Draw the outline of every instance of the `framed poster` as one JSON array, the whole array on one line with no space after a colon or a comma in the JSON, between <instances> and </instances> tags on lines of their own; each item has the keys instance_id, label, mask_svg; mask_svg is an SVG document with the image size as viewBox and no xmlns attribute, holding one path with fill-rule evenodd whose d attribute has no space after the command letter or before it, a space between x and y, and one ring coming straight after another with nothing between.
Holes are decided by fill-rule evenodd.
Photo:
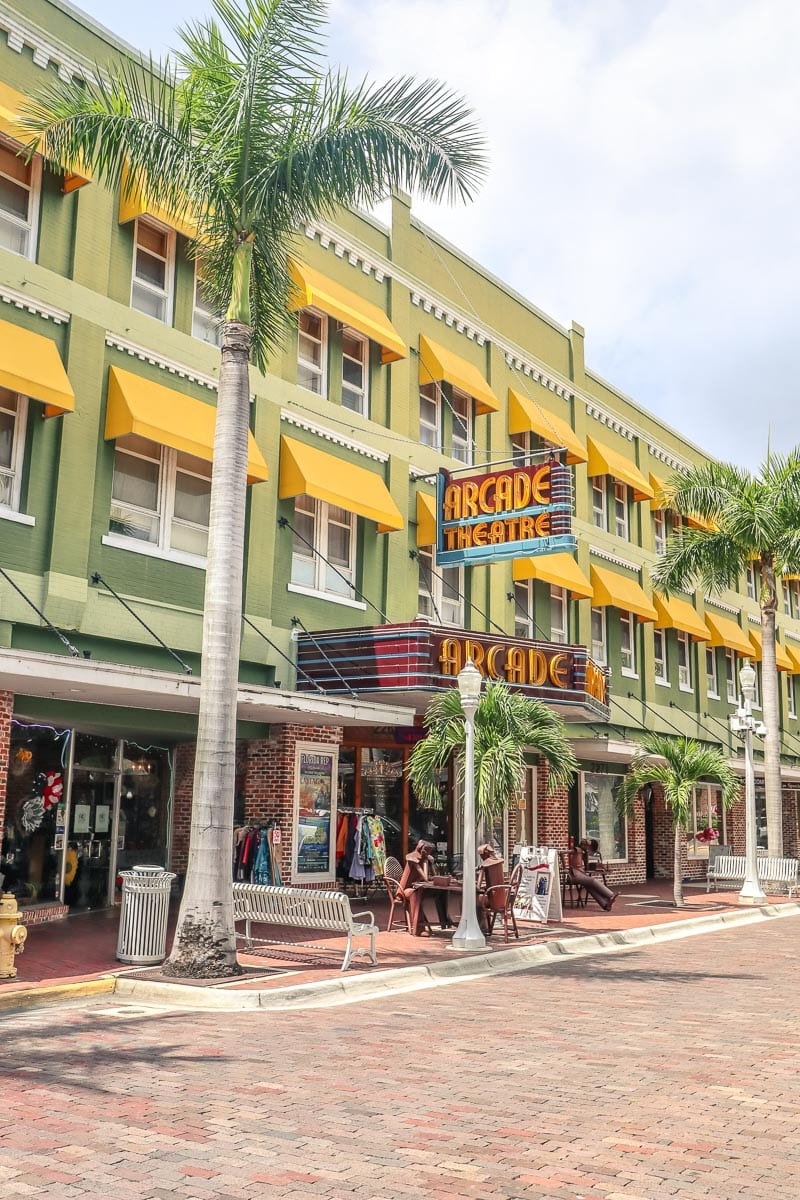
<instances>
[{"instance_id":1,"label":"framed poster","mask_svg":"<svg viewBox=\"0 0 800 1200\"><path fill-rule=\"evenodd\" d=\"M105 833L109 831L110 819L110 805L97 805L95 809L95 833Z\"/></svg>"},{"instance_id":2,"label":"framed poster","mask_svg":"<svg viewBox=\"0 0 800 1200\"><path fill-rule=\"evenodd\" d=\"M91 832L90 820L91 818L91 805L79 803L75 805L73 815L73 833L87 833Z\"/></svg>"},{"instance_id":3,"label":"framed poster","mask_svg":"<svg viewBox=\"0 0 800 1200\"><path fill-rule=\"evenodd\" d=\"M335 850L336 804L338 768L338 747L327 747L312 743L297 743L295 754L292 873L292 882L335 882Z\"/></svg>"}]
</instances>

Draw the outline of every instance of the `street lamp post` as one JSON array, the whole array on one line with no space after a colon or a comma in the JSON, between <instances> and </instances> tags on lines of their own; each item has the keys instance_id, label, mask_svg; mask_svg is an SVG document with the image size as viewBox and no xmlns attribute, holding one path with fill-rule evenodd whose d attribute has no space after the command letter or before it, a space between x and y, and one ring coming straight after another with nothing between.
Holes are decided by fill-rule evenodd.
<instances>
[{"instance_id":1,"label":"street lamp post","mask_svg":"<svg viewBox=\"0 0 800 1200\"><path fill-rule=\"evenodd\" d=\"M475 714L479 703L482 681L481 675L469 658L457 678L458 687L465 719L465 754L463 840L463 872L461 918L452 940L453 949L461 951L477 950L485 947L486 942L477 919L475 870L476 864L475 768L474 729Z\"/></svg>"},{"instance_id":2,"label":"street lamp post","mask_svg":"<svg viewBox=\"0 0 800 1200\"><path fill-rule=\"evenodd\" d=\"M731 730L743 736L745 752L746 861L744 882L739 895L739 904L751 906L766 903L767 899L760 886L756 846L755 779L753 753L753 735L755 731L760 738L766 735L766 727L752 716L752 704L755 694L756 671L746 658L740 672L742 705L730 719Z\"/></svg>"}]
</instances>

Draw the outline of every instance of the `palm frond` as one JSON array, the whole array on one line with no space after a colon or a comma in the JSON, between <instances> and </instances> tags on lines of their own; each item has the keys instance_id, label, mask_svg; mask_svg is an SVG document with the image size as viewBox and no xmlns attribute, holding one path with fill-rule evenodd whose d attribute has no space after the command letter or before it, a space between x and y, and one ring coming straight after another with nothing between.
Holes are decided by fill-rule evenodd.
<instances>
[{"instance_id":1,"label":"palm frond","mask_svg":"<svg viewBox=\"0 0 800 1200\"><path fill-rule=\"evenodd\" d=\"M637 795L647 784L658 783L662 787L665 801L671 812L674 825L686 829L691 816L691 802L693 790L703 782L715 782L721 786L723 807L730 808L738 796L740 787L739 780L730 767L722 749L704 746L693 739L684 736L678 737L648 731L643 738L641 746L632 760L621 787L619 801L621 809L630 816L633 812Z\"/></svg>"}]
</instances>

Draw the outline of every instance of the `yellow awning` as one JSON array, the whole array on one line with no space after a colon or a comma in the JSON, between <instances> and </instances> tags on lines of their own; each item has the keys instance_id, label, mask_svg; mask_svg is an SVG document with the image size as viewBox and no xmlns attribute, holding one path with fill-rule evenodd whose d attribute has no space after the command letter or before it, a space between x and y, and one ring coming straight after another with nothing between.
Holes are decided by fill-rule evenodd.
<instances>
[{"instance_id":1,"label":"yellow awning","mask_svg":"<svg viewBox=\"0 0 800 1200\"><path fill-rule=\"evenodd\" d=\"M423 492L418 491L416 499L417 534L416 541L417 547L426 547L436 544L436 518L435 499Z\"/></svg>"},{"instance_id":2,"label":"yellow awning","mask_svg":"<svg viewBox=\"0 0 800 1200\"><path fill-rule=\"evenodd\" d=\"M800 674L800 647L798 647L787 645L785 649L792 666L791 668L792 674Z\"/></svg>"},{"instance_id":3,"label":"yellow awning","mask_svg":"<svg viewBox=\"0 0 800 1200\"><path fill-rule=\"evenodd\" d=\"M104 437L107 441L129 434L135 434L209 462L213 462L213 447L217 410L214 406L111 365L109 369L108 396ZM252 434L248 430L248 484L268 480L268 468Z\"/></svg>"},{"instance_id":4,"label":"yellow awning","mask_svg":"<svg viewBox=\"0 0 800 1200\"><path fill-rule=\"evenodd\" d=\"M314 306L377 343L382 348L382 362L386 364L407 357L407 347L387 317L380 308L318 271L297 260L289 259L289 274L295 288L287 303L287 309L292 312L305 307Z\"/></svg>"},{"instance_id":5,"label":"yellow awning","mask_svg":"<svg viewBox=\"0 0 800 1200\"><path fill-rule=\"evenodd\" d=\"M668 493L665 481L651 471L649 474L649 481L654 493L653 497L650 501L650 507L651 511L656 511L666 507L668 497Z\"/></svg>"},{"instance_id":6,"label":"yellow awning","mask_svg":"<svg viewBox=\"0 0 800 1200\"><path fill-rule=\"evenodd\" d=\"M46 417L61 415L65 412L74 412L75 396L54 341L50 338L5 321L0 321L0 385L44 403Z\"/></svg>"},{"instance_id":7,"label":"yellow awning","mask_svg":"<svg viewBox=\"0 0 800 1200\"><path fill-rule=\"evenodd\" d=\"M566 459L568 464L586 463L588 455L585 448L566 420L541 408L534 400L509 387L508 392L509 407L508 422L508 432L513 434L531 431L536 433L548 442L557 446L564 446L567 452Z\"/></svg>"},{"instance_id":8,"label":"yellow awning","mask_svg":"<svg viewBox=\"0 0 800 1200\"><path fill-rule=\"evenodd\" d=\"M514 559L512 565L512 575L515 582L531 579L538 579L547 583L565 588L578 598L591 599L593 595L592 586L573 557L567 553L555 553L536 557Z\"/></svg>"},{"instance_id":9,"label":"yellow awning","mask_svg":"<svg viewBox=\"0 0 800 1200\"><path fill-rule=\"evenodd\" d=\"M737 622L717 615L706 612L705 621L711 635L708 640L709 646L714 647L719 646L733 650L746 657L752 657L753 647L746 634Z\"/></svg>"},{"instance_id":10,"label":"yellow awning","mask_svg":"<svg viewBox=\"0 0 800 1200\"><path fill-rule=\"evenodd\" d=\"M654 592L653 599L658 618L655 624L655 629L675 629L689 634L694 640L707 641L709 637L709 630L701 617L690 603L677 597L664 597Z\"/></svg>"},{"instance_id":11,"label":"yellow awning","mask_svg":"<svg viewBox=\"0 0 800 1200\"><path fill-rule=\"evenodd\" d=\"M655 608L639 584L635 580L625 577L603 568L591 566L590 573L593 596L593 604L598 607L613 606L624 611L632 611L641 621L656 621L658 615Z\"/></svg>"},{"instance_id":12,"label":"yellow awning","mask_svg":"<svg viewBox=\"0 0 800 1200\"><path fill-rule=\"evenodd\" d=\"M136 182L131 182L129 173L126 168L123 172L120 191L119 224L125 224L141 216L148 216L177 231L190 239L196 239L198 235L198 224L196 216L190 211L188 204L179 212L171 212L165 208L154 198L145 194L141 186Z\"/></svg>"},{"instance_id":13,"label":"yellow awning","mask_svg":"<svg viewBox=\"0 0 800 1200\"><path fill-rule=\"evenodd\" d=\"M647 481L635 464L616 451L590 437L587 439L588 459L588 477L607 475L631 487L635 501L650 500L654 499L654 490Z\"/></svg>"},{"instance_id":14,"label":"yellow awning","mask_svg":"<svg viewBox=\"0 0 800 1200\"><path fill-rule=\"evenodd\" d=\"M793 663L785 647L777 639L775 644L777 669L780 671L793 672ZM752 646L750 657L754 662L761 662L763 658L763 646L761 631L751 630L749 635Z\"/></svg>"},{"instance_id":15,"label":"yellow awning","mask_svg":"<svg viewBox=\"0 0 800 1200\"><path fill-rule=\"evenodd\" d=\"M4 82L0 82L0 133L24 146L32 140L33 135L19 124L19 117L23 106L29 98L17 91ZM70 193L90 181L91 175L85 167L81 167L80 173L65 172L63 190Z\"/></svg>"},{"instance_id":16,"label":"yellow awning","mask_svg":"<svg viewBox=\"0 0 800 1200\"><path fill-rule=\"evenodd\" d=\"M337 506L376 522L380 533L404 528L404 520L382 479L372 471L346 462L333 455L288 437L281 436L279 498L285 499L304 494Z\"/></svg>"},{"instance_id":17,"label":"yellow awning","mask_svg":"<svg viewBox=\"0 0 800 1200\"><path fill-rule=\"evenodd\" d=\"M449 383L475 400L477 414L496 412L499 410L499 400L478 369L466 360L423 335L420 335L419 342L420 365L419 370L419 381L421 385L442 381Z\"/></svg>"}]
</instances>

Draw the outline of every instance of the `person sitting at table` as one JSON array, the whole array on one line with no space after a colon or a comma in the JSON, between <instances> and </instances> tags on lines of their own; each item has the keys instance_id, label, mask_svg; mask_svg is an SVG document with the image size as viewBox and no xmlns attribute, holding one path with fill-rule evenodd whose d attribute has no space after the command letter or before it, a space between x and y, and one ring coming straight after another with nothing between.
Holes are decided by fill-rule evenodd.
<instances>
[{"instance_id":1,"label":"person sitting at table","mask_svg":"<svg viewBox=\"0 0 800 1200\"><path fill-rule=\"evenodd\" d=\"M483 931L487 933L487 911L489 907L489 899L486 893L488 888L504 885L504 861L502 857L498 856L493 845L488 842L478 847L478 855L480 862L477 880L477 905L480 924Z\"/></svg>"},{"instance_id":2,"label":"person sitting at table","mask_svg":"<svg viewBox=\"0 0 800 1200\"><path fill-rule=\"evenodd\" d=\"M618 895L610 889L594 875L588 872L587 856L588 852L588 843L582 842L573 846L568 855L568 862L573 881L593 897L604 911L610 911Z\"/></svg>"},{"instance_id":3,"label":"person sitting at table","mask_svg":"<svg viewBox=\"0 0 800 1200\"><path fill-rule=\"evenodd\" d=\"M435 848L432 844L421 839L414 850L407 854L404 870L399 883L399 889L409 905L412 932L416 934L419 928L424 892L418 885L432 881L435 874ZM434 896L440 928L445 929L453 927L448 917L446 893L435 891Z\"/></svg>"}]
</instances>

